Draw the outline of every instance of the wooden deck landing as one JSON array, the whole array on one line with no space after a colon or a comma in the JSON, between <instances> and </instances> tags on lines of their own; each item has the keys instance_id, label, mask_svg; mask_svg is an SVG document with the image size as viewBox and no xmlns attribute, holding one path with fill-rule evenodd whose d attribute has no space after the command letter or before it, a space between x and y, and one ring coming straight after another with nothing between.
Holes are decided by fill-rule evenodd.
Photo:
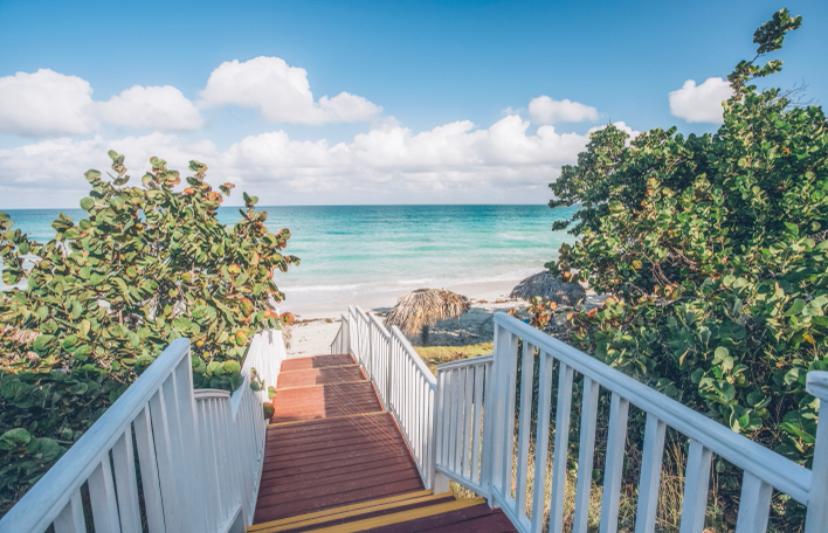
<instances>
[{"instance_id":1,"label":"wooden deck landing","mask_svg":"<svg viewBox=\"0 0 828 533\"><path fill-rule=\"evenodd\" d=\"M457 500L450 494L435 495L425 491L414 463L392 415L385 412L371 384L348 354L286 359L282 364L274 404L274 414L267 432L266 453L252 532L321 530L344 531L514 531L509 522L499 511L492 510L481 500Z\"/></svg>"}]
</instances>

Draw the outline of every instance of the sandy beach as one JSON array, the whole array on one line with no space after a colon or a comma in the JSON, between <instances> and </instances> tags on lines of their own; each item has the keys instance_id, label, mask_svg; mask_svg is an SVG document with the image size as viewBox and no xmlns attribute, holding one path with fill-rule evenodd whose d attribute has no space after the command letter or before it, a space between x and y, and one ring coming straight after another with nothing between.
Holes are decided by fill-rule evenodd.
<instances>
[{"instance_id":1,"label":"sandy beach","mask_svg":"<svg viewBox=\"0 0 828 533\"><path fill-rule=\"evenodd\" d=\"M334 311L322 312L317 315L308 317L298 316L299 320L288 329L287 350L289 356L297 357L330 353L330 345L339 329L341 312ZM488 292L483 296L470 297L471 303L471 312L483 317L498 311L524 307L528 304L524 300L507 298L512 286L505 290L499 289ZM362 306L366 310L384 316L395 303L396 299L370 308L356 301L355 304Z\"/></svg>"}]
</instances>

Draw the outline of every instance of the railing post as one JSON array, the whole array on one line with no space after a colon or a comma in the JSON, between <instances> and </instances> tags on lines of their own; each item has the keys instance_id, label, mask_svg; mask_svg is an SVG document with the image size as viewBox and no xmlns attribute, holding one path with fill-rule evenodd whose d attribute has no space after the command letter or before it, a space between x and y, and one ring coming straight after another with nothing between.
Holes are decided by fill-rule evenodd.
<instances>
[{"instance_id":1,"label":"railing post","mask_svg":"<svg viewBox=\"0 0 828 533\"><path fill-rule=\"evenodd\" d=\"M828 531L828 372L820 371L808 372L806 384L807 392L820 400L819 417L817 428L812 468L811 485L808 500L805 533L818 533Z\"/></svg>"},{"instance_id":2,"label":"railing post","mask_svg":"<svg viewBox=\"0 0 828 533\"><path fill-rule=\"evenodd\" d=\"M368 342L368 373L370 379L374 380L374 345L375 347L374 338L373 325L369 318L366 324L366 328L367 332L366 335Z\"/></svg>"},{"instance_id":3,"label":"railing post","mask_svg":"<svg viewBox=\"0 0 828 533\"><path fill-rule=\"evenodd\" d=\"M351 349L350 330L350 317L342 314L343 340L341 344L341 349L349 354L353 351Z\"/></svg>"},{"instance_id":4,"label":"railing post","mask_svg":"<svg viewBox=\"0 0 828 533\"><path fill-rule=\"evenodd\" d=\"M494 412L498 407L499 376L501 367L499 355L501 352L500 347L500 327L495 319L493 337L493 359L485 383L484 412L484 425L482 449L482 465L480 477L480 484L487 492L486 496L490 506L496 505L493 493L493 480L495 452L494 447L494 441L497 429L494 427L497 419Z\"/></svg>"},{"instance_id":5,"label":"railing post","mask_svg":"<svg viewBox=\"0 0 828 533\"><path fill-rule=\"evenodd\" d=\"M387 407L391 405L392 382L392 355L393 345L391 332L389 331L387 336L385 337L387 349L386 350L386 358L385 365L386 363L385 390L385 402Z\"/></svg>"},{"instance_id":6,"label":"railing post","mask_svg":"<svg viewBox=\"0 0 828 533\"><path fill-rule=\"evenodd\" d=\"M429 468L431 473L431 490L437 494L449 491L449 478L436 470L438 449L442 452L437 440L442 438L442 428L444 412L443 405L441 397L444 393L442 386L445 382L444 376L438 370L437 379L437 385L434 390L431 443L432 451Z\"/></svg>"}]
</instances>

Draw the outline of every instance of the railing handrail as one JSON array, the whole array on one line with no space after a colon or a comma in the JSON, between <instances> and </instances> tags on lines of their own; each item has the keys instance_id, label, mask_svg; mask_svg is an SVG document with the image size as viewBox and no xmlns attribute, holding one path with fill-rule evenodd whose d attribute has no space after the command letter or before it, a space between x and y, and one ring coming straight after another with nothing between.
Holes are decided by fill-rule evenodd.
<instances>
[{"instance_id":1,"label":"railing handrail","mask_svg":"<svg viewBox=\"0 0 828 533\"><path fill-rule=\"evenodd\" d=\"M475 356L463 359L442 363L437 366L438 373L450 369L482 364L492 364L494 360L494 355L485 355L483 356Z\"/></svg>"},{"instance_id":2,"label":"railing handrail","mask_svg":"<svg viewBox=\"0 0 828 533\"><path fill-rule=\"evenodd\" d=\"M58 531L84 531L90 518L97 531L138 530L144 522L151 530L200 531L226 531L242 528L252 521L264 455L266 425L261 406L267 391L251 389L254 366L263 384L272 385L285 354L280 332L266 329L254 337L242 363L242 382L233 392L217 389L194 389L189 342L184 338L173 341L0 520L0 533L39 532L52 526ZM92 508L90 517L83 508L88 504Z\"/></svg>"},{"instance_id":3,"label":"railing handrail","mask_svg":"<svg viewBox=\"0 0 828 533\"><path fill-rule=\"evenodd\" d=\"M511 331L546 353L552 353L559 359L578 372L589 377L608 390L616 392L643 411L651 413L668 425L686 436L695 440L719 456L790 496L801 503L807 504L811 483L811 471L789 459L737 433L704 415L649 387L579 350L505 313L495 313L495 323Z\"/></svg>"},{"instance_id":4,"label":"railing handrail","mask_svg":"<svg viewBox=\"0 0 828 533\"><path fill-rule=\"evenodd\" d=\"M376 327L378 327L381 333L386 339L390 338L390 333L384 324L377 318L375 314L371 313L367 313L368 319L373 322Z\"/></svg>"},{"instance_id":5,"label":"railing handrail","mask_svg":"<svg viewBox=\"0 0 828 533\"><path fill-rule=\"evenodd\" d=\"M410 342L407 338L397 326L392 326L392 330L393 334L402 345L406 354L412 361L426 380L432 387L436 387L437 381L435 376L424 362Z\"/></svg>"},{"instance_id":6,"label":"railing handrail","mask_svg":"<svg viewBox=\"0 0 828 533\"><path fill-rule=\"evenodd\" d=\"M191 343L186 339L180 338L173 341L138 378L101 416L5 515L0 522L0 532L13 523L17 531L40 531L46 529L68 503L71 495L85 482L100 463L102 454L110 450L126 429L144 408L150 399L187 354ZM43 502L50 502L45 507Z\"/></svg>"}]
</instances>

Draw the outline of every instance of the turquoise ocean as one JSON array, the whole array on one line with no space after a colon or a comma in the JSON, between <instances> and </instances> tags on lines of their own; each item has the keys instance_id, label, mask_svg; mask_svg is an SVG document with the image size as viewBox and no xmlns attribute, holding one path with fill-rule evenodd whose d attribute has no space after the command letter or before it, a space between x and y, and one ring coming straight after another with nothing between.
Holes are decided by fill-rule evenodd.
<instances>
[{"instance_id":1,"label":"turquoise ocean","mask_svg":"<svg viewBox=\"0 0 828 533\"><path fill-rule=\"evenodd\" d=\"M572 237L564 232L550 229L554 221L571 216L574 208L551 209L544 205L407 205L403 206L294 206L262 207L268 214L267 225L273 230L288 226L292 234L287 251L301 258L301 264L288 272L276 274L276 281L287 297L283 307L302 316L334 316L351 303L370 308L391 306L405 292L422 287L445 287L476 298L491 299L505 296L520 279L543 269L544 263L555 257L560 243L572 241ZM47 240L54 234L50 224L61 211L78 221L85 213L79 209L6 210L18 227L37 240ZM238 207L220 208L219 217L226 224L239 219Z\"/></svg>"}]
</instances>

